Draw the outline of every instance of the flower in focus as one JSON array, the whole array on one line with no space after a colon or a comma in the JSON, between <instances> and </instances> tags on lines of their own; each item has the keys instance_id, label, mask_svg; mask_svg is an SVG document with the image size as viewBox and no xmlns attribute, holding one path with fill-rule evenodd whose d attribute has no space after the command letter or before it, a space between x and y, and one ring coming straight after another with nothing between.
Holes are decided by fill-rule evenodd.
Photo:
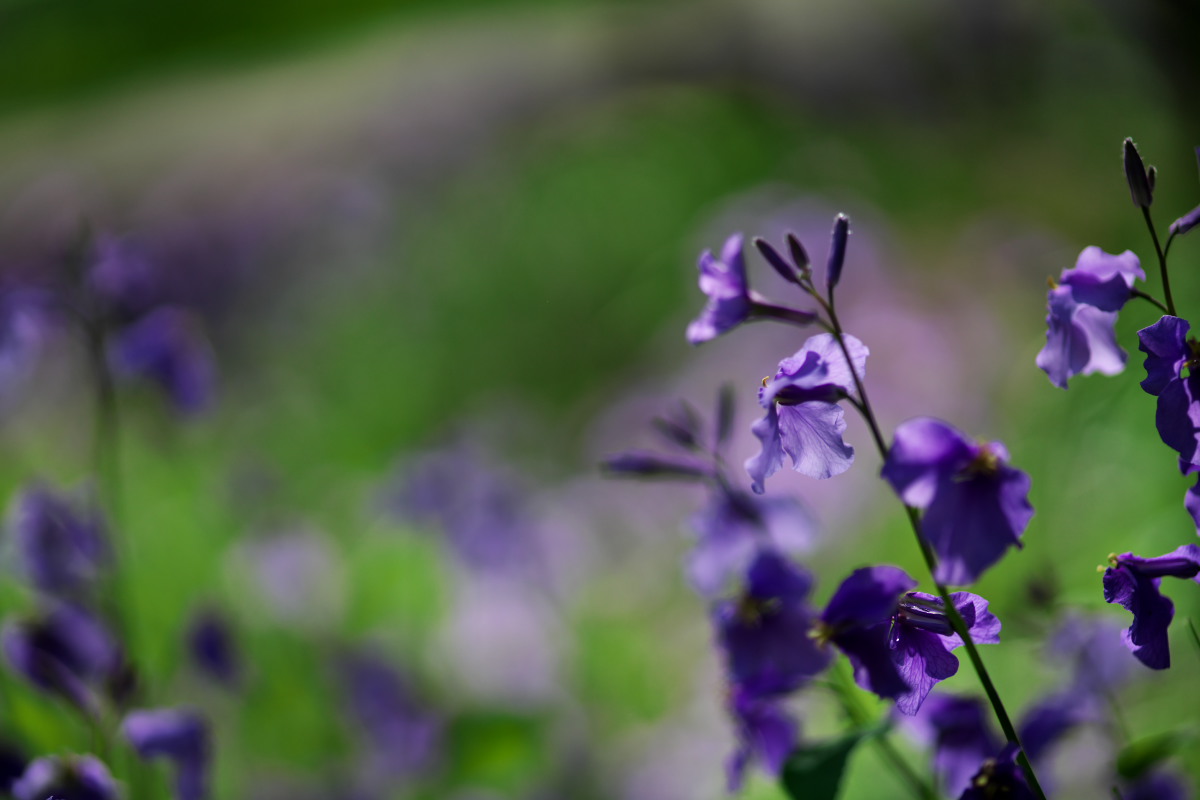
<instances>
[{"instance_id":1,"label":"flower in focus","mask_svg":"<svg viewBox=\"0 0 1200 800\"><path fill-rule=\"evenodd\" d=\"M761 453L747 460L745 466L752 479L752 488L757 493L763 493L765 480L782 466L785 453L796 471L814 478L827 478L844 472L853 462L854 450L841 439L846 426L843 410L836 404L838 400L855 395L855 374L862 380L869 349L853 336L843 336L851 360L849 364L832 334L821 334L808 339L798 352L780 362L776 375L765 380L759 391L759 401L767 415L752 426L752 431L762 444Z\"/></svg>"},{"instance_id":2,"label":"flower in focus","mask_svg":"<svg viewBox=\"0 0 1200 800\"><path fill-rule=\"evenodd\" d=\"M40 484L34 484L19 493L9 517L9 528L30 583L40 591L60 598L78 598L92 588L110 559L111 555L101 521L92 513L77 511L68 500Z\"/></svg>"},{"instance_id":3,"label":"flower in focus","mask_svg":"<svg viewBox=\"0 0 1200 800\"><path fill-rule=\"evenodd\" d=\"M901 569L887 565L857 569L838 587L822 615L818 635L820 640L832 642L848 656L854 668L856 683L882 697L894 699L900 713L915 714L935 684L957 673L958 659L950 652L964 643L953 630L940 598L921 592L911 592L917 583ZM998 643L1000 622L988 609L987 601L972 593L959 592L949 595L976 644Z\"/></svg>"},{"instance_id":4,"label":"flower in focus","mask_svg":"<svg viewBox=\"0 0 1200 800\"><path fill-rule=\"evenodd\" d=\"M1161 577L1175 577L1200 581L1200 545L1185 545L1161 557L1144 558L1128 553L1110 556L1111 566L1105 570L1103 580L1105 602L1118 604L1133 613L1133 622L1123 636L1126 645L1141 662L1153 669L1167 669L1170 665L1170 658L1167 631L1174 615L1174 604L1160 593Z\"/></svg>"},{"instance_id":5,"label":"flower in focus","mask_svg":"<svg viewBox=\"0 0 1200 800\"><path fill-rule=\"evenodd\" d=\"M960 585L972 583L1011 546L1021 547L1019 538L1035 511L1028 502L1029 476L1008 465L1008 453L1000 442L976 443L969 440L957 429L939 420L925 417L906 421L898 427L881 474L906 504L923 510L920 532L939 558L935 578L944 583Z\"/></svg>"},{"instance_id":6,"label":"flower in focus","mask_svg":"<svg viewBox=\"0 0 1200 800\"><path fill-rule=\"evenodd\" d=\"M811 575L791 563L782 554L763 548L747 570L745 586L740 596L717 603L712 614L719 644L726 660L729 679L743 692L756 696L782 695L794 691L828 666L831 655L815 643L809 635L816 616L807 601L812 584Z\"/></svg>"},{"instance_id":7,"label":"flower in focus","mask_svg":"<svg viewBox=\"0 0 1200 800\"><path fill-rule=\"evenodd\" d=\"M737 793L743 785L746 770L752 761L758 760L771 775L779 775L798 738L798 724L785 712L779 699L757 696L734 686L729 693L729 712L734 720L738 744L726 764L727 788L730 793Z\"/></svg>"},{"instance_id":8,"label":"flower in focus","mask_svg":"<svg viewBox=\"0 0 1200 800\"><path fill-rule=\"evenodd\" d=\"M1127 353L1117 345L1114 329L1117 313L1131 296L1134 279L1146 279L1136 255L1129 250L1113 256L1092 245L1082 251L1074 268L1065 270L1049 291L1046 344L1037 356L1036 363L1056 386L1066 389L1070 377L1098 372L1114 376L1124 369Z\"/></svg>"},{"instance_id":9,"label":"flower in focus","mask_svg":"<svg viewBox=\"0 0 1200 800\"><path fill-rule=\"evenodd\" d=\"M687 572L694 587L705 596L717 596L729 583L732 577L744 575L763 547L769 547L780 553L795 554L805 551L815 539L816 522L806 508L793 497L760 497L718 486L712 493L709 503L692 517L691 525L697 534L697 541L688 559Z\"/></svg>"},{"instance_id":10,"label":"flower in focus","mask_svg":"<svg viewBox=\"0 0 1200 800\"><path fill-rule=\"evenodd\" d=\"M193 711L169 708L133 711L126 715L122 724L122 733L141 759L165 758L171 762L175 773L175 800L201 800L208 796L208 774L211 755L211 735L207 724L201 716Z\"/></svg>"},{"instance_id":11,"label":"flower in focus","mask_svg":"<svg viewBox=\"0 0 1200 800\"><path fill-rule=\"evenodd\" d=\"M742 252L743 238L741 234L734 234L727 239L722 249L720 259L715 258L710 250L705 250L700 257L698 264L700 289L709 299L700 316L688 325L686 336L690 344L699 344L713 339L749 319L753 309L753 303L747 281L745 264Z\"/></svg>"},{"instance_id":12,"label":"flower in focus","mask_svg":"<svg viewBox=\"0 0 1200 800\"><path fill-rule=\"evenodd\" d=\"M1139 349L1146 354L1144 365L1148 376L1140 383L1144 391L1157 397L1156 425L1162 441L1178 453L1180 471L1186 474L1200 469L1200 454L1198 450L1200 426L1200 359L1200 342L1189 336L1190 322L1168 314L1152 325L1139 331ZM1186 367L1188 374L1185 378L1183 372Z\"/></svg>"},{"instance_id":13,"label":"flower in focus","mask_svg":"<svg viewBox=\"0 0 1200 800\"><path fill-rule=\"evenodd\" d=\"M15 800L93 800L118 800L120 793L117 785L106 766L94 756L86 755L40 757L30 763L22 776L14 782L11 792Z\"/></svg>"}]
</instances>

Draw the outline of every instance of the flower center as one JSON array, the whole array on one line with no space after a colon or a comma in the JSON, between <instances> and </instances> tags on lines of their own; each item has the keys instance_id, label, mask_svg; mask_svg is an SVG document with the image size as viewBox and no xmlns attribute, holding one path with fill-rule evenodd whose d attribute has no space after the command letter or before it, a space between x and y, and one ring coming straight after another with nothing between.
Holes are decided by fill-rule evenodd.
<instances>
[{"instance_id":1,"label":"flower center","mask_svg":"<svg viewBox=\"0 0 1200 800\"><path fill-rule=\"evenodd\" d=\"M994 476L999 472L1002 462L1000 456L993 448L990 443L981 442L978 450L971 461L967 463L956 477L961 480L967 480L977 477L989 477Z\"/></svg>"},{"instance_id":2,"label":"flower center","mask_svg":"<svg viewBox=\"0 0 1200 800\"><path fill-rule=\"evenodd\" d=\"M776 597L766 598L755 597L745 592L737 600L735 611L738 620L747 626L759 626L765 618L774 615L779 609L781 605L780 599Z\"/></svg>"},{"instance_id":3,"label":"flower center","mask_svg":"<svg viewBox=\"0 0 1200 800\"><path fill-rule=\"evenodd\" d=\"M1200 370L1200 342L1194 337L1189 337L1186 342L1188 349L1188 356L1184 363L1184 367L1190 370L1193 376Z\"/></svg>"}]
</instances>

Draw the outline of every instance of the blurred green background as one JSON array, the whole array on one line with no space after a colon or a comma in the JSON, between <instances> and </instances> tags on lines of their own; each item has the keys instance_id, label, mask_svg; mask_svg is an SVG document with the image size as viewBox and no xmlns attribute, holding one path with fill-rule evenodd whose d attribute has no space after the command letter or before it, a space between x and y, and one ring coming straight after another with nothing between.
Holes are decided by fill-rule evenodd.
<instances>
[{"instance_id":1,"label":"blurred green background","mask_svg":"<svg viewBox=\"0 0 1200 800\"><path fill-rule=\"evenodd\" d=\"M693 259L739 225L751 236L791 225L826 231L835 211L847 212L871 254L848 264L845 324L872 347L889 423L927 412L1003 442L1033 479L1035 516L1023 551L1006 557L977 587L1005 623L1005 644L984 653L1015 706L1054 684L1037 651L1055 613L1038 596L1125 621L1124 612L1103 605L1096 568L1111 551L1156 554L1194 540L1172 454L1158 441L1135 355L1127 374L1052 388L1032 362L1044 335L1045 283L1088 245L1153 254L1120 172L1120 141L1130 135L1159 173L1155 210L1162 227L1200 200L1193 148L1200 136L1193 86L1200 59L1189 37L1200 11L1168 3L630 2L215 2L185 9L140 1L0 0L0 263L15 270L53 258L83 226L136 235L185 226L195 239L239 243L179 266L204 295L222 377L218 410L199 422L177 425L150 391L124 393L121 524L139 653L157 703L205 703L217 722L217 797L328 795L355 746L321 660L332 640L371 641L414 670L455 723L440 778L411 791L434 797L721 797L720 760L730 742L704 610L681 578L682 521L700 499L681 489L602 485L592 467L600 457L645 441L643 421L682 395L706 410L724 378L737 379L748 425L756 379L800 344L795 334L750 329L696 351L683 342L684 324L700 308ZM554 690L534 700L472 697L444 667L443 633L464 581L436 535L382 516L374 499L395 464L457 435L481 442L495 460L527 477L557 545L573 552L578 578L553 600ZM64 486L87 480L90 417L76 353L67 345L4 405L0 475L8 495L34 475ZM815 503L823 522L848 545L825 544L812 556L822 600L853 566L887 560L921 574L898 508L873 476L879 464L858 428L859 460L850 489L776 479ZM301 522L325 533L338 572L327 619L301 629L277 623L254 596L240 541ZM235 617L253 675L245 697L212 699L186 677L179 641L185 618L202 603L217 603ZM1172 636L1178 669L1147 677L1122 699L1133 730L1147 735L1181 722L1178 699L1200 653L1179 624ZM85 750L89 737L54 704L8 678L6 723L35 751ZM1173 252L1175 293L1187 317L1200 300L1195 243L1181 240ZM853 761L846 797L883 797L872 751ZM1117 328L1126 347L1154 317L1150 306L1128 308ZM837 729L833 709L814 699L805 730L819 736ZM1182 620L1200 610L1193 586L1170 587ZM5 611L29 607L25 590L5 580ZM785 296L758 263L752 278L767 295ZM763 778L748 790L754 798L780 796ZM754 442L742 426L736 455L751 455ZM819 264L826 244L805 238ZM1195 746L1181 763L1200 768ZM965 674L951 688L974 690Z\"/></svg>"}]
</instances>

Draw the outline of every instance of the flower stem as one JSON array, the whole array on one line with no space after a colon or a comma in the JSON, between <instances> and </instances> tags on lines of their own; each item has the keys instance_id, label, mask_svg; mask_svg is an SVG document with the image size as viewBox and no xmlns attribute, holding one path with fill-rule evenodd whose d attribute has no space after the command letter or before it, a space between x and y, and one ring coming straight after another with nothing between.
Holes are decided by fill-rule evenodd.
<instances>
[{"instance_id":1,"label":"flower stem","mask_svg":"<svg viewBox=\"0 0 1200 800\"><path fill-rule=\"evenodd\" d=\"M1173 316L1177 316L1170 287L1166 256L1152 221L1149 208L1143 206L1142 213L1152 238L1158 260L1166 304L1167 313Z\"/></svg>"},{"instance_id":2,"label":"flower stem","mask_svg":"<svg viewBox=\"0 0 1200 800\"><path fill-rule=\"evenodd\" d=\"M920 510L905 503L905 509L919 549L945 609L952 628L959 636L1007 741L1017 747L1017 760L1025 774L1030 787L1041 800L1046 799L1009 715L971 636L969 629L950 596L948 588L935 578L937 563L936 556L922 534L920 524ZM844 338L844 333L832 304L827 306L831 330L842 352L854 381L857 397L853 404L859 410L871 433L882 460L886 462L888 449L866 394L864 385L854 365Z\"/></svg>"},{"instance_id":3,"label":"flower stem","mask_svg":"<svg viewBox=\"0 0 1200 800\"><path fill-rule=\"evenodd\" d=\"M1166 305L1149 294L1137 289L1131 289L1131 297L1145 299L1165 313L1170 313Z\"/></svg>"}]
</instances>

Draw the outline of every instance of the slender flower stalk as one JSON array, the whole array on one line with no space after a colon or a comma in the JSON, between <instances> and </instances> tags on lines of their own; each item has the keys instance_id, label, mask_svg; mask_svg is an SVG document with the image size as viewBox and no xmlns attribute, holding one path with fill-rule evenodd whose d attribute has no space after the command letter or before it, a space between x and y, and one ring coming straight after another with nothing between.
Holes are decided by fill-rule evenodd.
<instances>
[{"instance_id":1,"label":"slender flower stalk","mask_svg":"<svg viewBox=\"0 0 1200 800\"><path fill-rule=\"evenodd\" d=\"M1167 313L1173 316L1177 316L1176 309L1172 296L1167 265L1166 252L1161 244L1148 207L1142 207L1142 213L1151 236L1155 249L1160 269L1160 274L1162 280ZM1170 244L1168 239L1168 249Z\"/></svg>"}]
</instances>

